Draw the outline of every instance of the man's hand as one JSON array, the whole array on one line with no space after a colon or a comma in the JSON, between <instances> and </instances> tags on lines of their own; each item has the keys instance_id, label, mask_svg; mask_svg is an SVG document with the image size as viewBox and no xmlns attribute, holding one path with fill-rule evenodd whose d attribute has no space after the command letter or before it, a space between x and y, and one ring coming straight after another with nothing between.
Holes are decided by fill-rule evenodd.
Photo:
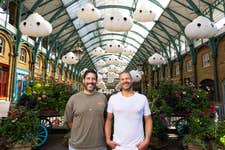
<instances>
[{"instance_id":1,"label":"man's hand","mask_svg":"<svg viewBox=\"0 0 225 150\"><path fill-rule=\"evenodd\" d=\"M113 149L117 148L115 147L118 146L119 146L119 144L111 140L107 140L106 142L109 147Z\"/></svg>"},{"instance_id":2,"label":"man's hand","mask_svg":"<svg viewBox=\"0 0 225 150\"><path fill-rule=\"evenodd\" d=\"M146 150L147 149L149 144L149 140L145 140L137 144L137 146L138 150Z\"/></svg>"}]
</instances>

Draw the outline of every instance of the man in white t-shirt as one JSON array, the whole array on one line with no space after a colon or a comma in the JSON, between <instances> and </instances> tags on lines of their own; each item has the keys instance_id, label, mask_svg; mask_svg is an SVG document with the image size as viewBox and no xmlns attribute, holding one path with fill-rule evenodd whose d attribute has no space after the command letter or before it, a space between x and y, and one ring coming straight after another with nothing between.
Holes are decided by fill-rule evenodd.
<instances>
[{"instance_id":1,"label":"man in white t-shirt","mask_svg":"<svg viewBox=\"0 0 225 150\"><path fill-rule=\"evenodd\" d=\"M119 77L120 81L121 91L111 96L108 103L107 114L107 118L105 124L105 130L106 142L109 147L115 150L146 150L149 144L152 130L152 122L151 113L148 102L146 96L133 91L131 74L128 72L122 72ZM114 116L114 127L113 138L111 141L111 135L112 119ZM144 135L143 116L145 123L145 133Z\"/></svg>"}]
</instances>

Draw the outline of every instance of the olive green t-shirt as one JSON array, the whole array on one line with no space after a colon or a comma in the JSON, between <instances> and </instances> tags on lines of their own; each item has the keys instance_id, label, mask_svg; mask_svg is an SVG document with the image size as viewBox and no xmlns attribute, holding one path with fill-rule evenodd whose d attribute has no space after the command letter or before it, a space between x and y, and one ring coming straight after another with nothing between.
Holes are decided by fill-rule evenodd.
<instances>
[{"instance_id":1,"label":"olive green t-shirt","mask_svg":"<svg viewBox=\"0 0 225 150\"><path fill-rule=\"evenodd\" d=\"M71 96L68 102L67 103L65 113L64 115L65 123L69 121L73 122L71 130L71 137L69 141L70 146L71 146L77 150L83 150L81 149L92 150L99 150L104 147L105 147L104 128L104 112L106 109L106 105L107 101L105 95L104 95L100 93L96 92L92 95L88 95L81 92Z\"/></svg>"}]
</instances>

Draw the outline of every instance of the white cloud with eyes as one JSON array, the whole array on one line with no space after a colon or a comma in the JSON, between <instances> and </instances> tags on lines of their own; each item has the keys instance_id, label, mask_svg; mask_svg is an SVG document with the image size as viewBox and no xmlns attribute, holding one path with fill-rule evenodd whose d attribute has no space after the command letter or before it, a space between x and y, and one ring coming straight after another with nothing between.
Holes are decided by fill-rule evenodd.
<instances>
[{"instance_id":1,"label":"white cloud with eyes","mask_svg":"<svg viewBox=\"0 0 225 150\"><path fill-rule=\"evenodd\" d=\"M127 56L133 56L135 53L135 51L131 49L127 48L124 48L122 52L122 55Z\"/></svg>"},{"instance_id":2,"label":"white cloud with eyes","mask_svg":"<svg viewBox=\"0 0 225 150\"><path fill-rule=\"evenodd\" d=\"M104 74L108 72L108 69L107 68L103 68L101 69L97 72Z\"/></svg>"},{"instance_id":3,"label":"white cloud with eyes","mask_svg":"<svg viewBox=\"0 0 225 150\"><path fill-rule=\"evenodd\" d=\"M91 54L97 56L101 56L106 53L105 52L101 47L100 47L98 47L92 51Z\"/></svg>"},{"instance_id":4,"label":"white cloud with eyes","mask_svg":"<svg viewBox=\"0 0 225 150\"><path fill-rule=\"evenodd\" d=\"M94 5L90 3L87 3L79 9L77 13L77 16L80 20L85 21L94 21L99 19L100 17L101 19L101 14L100 10L99 10L95 7L94 6Z\"/></svg>"},{"instance_id":5,"label":"white cloud with eyes","mask_svg":"<svg viewBox=\"0 0 225 150\"><path fill-rule=\"evenodd\" d=\"M116 72L117 71L117 67L114 65L109 65L108 67L108 71L112 72Z\"/></svg>"},{"instance_id":6,"label":"white cloud with eyes","mask_svg":"<svg viewBox=\"0 0 225 150\"><path fill-rule=\"evenodd\" d=\"M80 72L81 76L85 75L83 74L89 69L85 68Z\"/></svg>"},{"instance_id":7,"label":"white cloud with eyes","mask_svg":"<svg viewBox=\"0 0 225 150\"><path fill-rule=\"evenodd\" d=\"M131 70L130 73L132 78L132 82L138 82L142 79L143 71L135 70Z\"/></svg>"},{"instance_id":8,"label":"white cloud with eyes","mask_svg":"<svg viewBox=\"0 0 225 150\"><path fill-rule=\"evenodd\" d=\"M106 89L107 88L104 81L100 81L98 82L97 82L96 86L101 89Z\"/></svg>"},{"instance_id":9,"label":"white cloud with eyes","mask_svg":"<svg viewBox=\"0 0 225 150\"><path fill-rule=\"evenodd\" d=\"M62 61L66 64L76 64L79 60L79 58L72 52L68 52L67 54L62 57Z\"/></svg>"},{"instance_id":10,"label":"white cloud with eyes","mask_svg":"<svg viewBox=\"0 0 225 150\"><path fill-rule=\"evenodd\" d=\"M149 58L148 60L149 64L156 65L164 64L165 62L165 60L163 56L157 53L156 53L150 57Z\"/></svg>"},{"instance_id":11,"label":"white cloud with eyes","mask_svg":"<svg viewBox=\"0 0 225 150\"><path fill-rule=\"evenodd\" d=\"M113 11L108 14L104 16L103 25L103 27L107 30L117 32L124 32L128 31L132 28L133 24L133 23L132 19L129 14L125 14L115 10Z\"/></svg>"},{"instance_id":12,"label":"white cloud with eyes","mask_svg":"<svg viewBox=\"0 0 225 150\"><path fill-rule=\"evenodd\" d=\"M141 4L137 6L136 10L135 10L133 15L133 19L140 22L150 22L154 20L156 16L156 15L151 8L151 7L145 5L147 4L141 3Z\"/></svg>"},{"instance_id":13,"label":"white cloud with eyes","mask_svg":"<svg viewBox=\"0 0 225 150\"><path fill-rule=\"evenodd\" d=\"M214 36L217 32L217 28L216 25L207 18L203 16L199 16L195 19L185 27L185 34L190 38L195 38L199 39L210 38Z\"/></svg>"},{"instance_id":14,"label":"white cloud with eyes","mask_svg":"<svg viewBox=\"0 0 225 150\"><path fill-rule=\"evenodd\" d=\"M124 46L119 42L115 40L111 41L109 41L106 46L106 48L105 46L106 52L111 53L122 53L122 52L124 48Z\"/></svg>"},{"instance_id":15,"label":"white cloud with eyes","mask_svg":"<svg viewBox=\"0 0 225 150\"><path fill-rule=\"evenodd\" d=\"M29 15L27 19L26 19L21 22L19 27L21 31L24 35L26 35L34 37L40 37L49 36L47 35L51 34L52 30L52 25L40 15L38 13L34 13L30 15Z\"/></svg>"},{"instance_id":16,"label":"white cloud with eyes","mask_svg":"<svg viewBox=\"0 0 225 150\"><path fill-rule=\"evenodd\" d=\"M106 63L109 64L118 65L120 62L119 58L117 57L118 56L112 55L106 59Z\"/></svg>"},{"instance_id":17,"label":"white cloud with eyes","mask_svg":"<svg viewBox=\"0 0 225 150\"><path fill-rule=\"evenodd\" d=\"M107 63L103 60L98 60L100 61L97 61L96 65L99 67L105 66L106 64Z\"/></svg>"}]
</instances>

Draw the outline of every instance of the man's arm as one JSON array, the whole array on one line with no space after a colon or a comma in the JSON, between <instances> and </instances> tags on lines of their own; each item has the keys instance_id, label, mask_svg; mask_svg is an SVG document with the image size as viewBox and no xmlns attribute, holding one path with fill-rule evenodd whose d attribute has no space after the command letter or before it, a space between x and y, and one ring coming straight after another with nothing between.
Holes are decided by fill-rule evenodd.
<instances>
[{"instance_id":1,"label":"man's arm","mask_svg":"<svg viewBox=\"0 0 225 150\"><path fill-rule=\"evenodd\" d=\"M72 121L68 121L67 124L67 126L71 129L72 128L72 124L73 122Z\"/></svg>"},{"instance_id":2,"label":"man's arm","mask_svg":"<svg viewBox=\"0 0 225 150\"><path fill-rule=\"evenodd\" d=\"M113 114L111 113L107 113L107 115L105 125L105 132L106 142L111 140L111 134L112 120Z\"/></svg>"},{"instance_id":3,"label":"man's arm","mask_svg":"<svg viewBox=\"0 0 225 150\"><path fill-rule=\"evenodd\" d=\"M152 119L151 115L146 115L148 116L144 116L145 124L145 137L144 141L141 142L137 145L138 149L139 150L145 150L147 149L150 142L150 140L152 132L153 125L152 123Z\"/></svg>"},{"instance_id":4,"label":"man's arm","mask_svg":"<svg viewBox=\"0 0 225 150\"><path fill-rule=\"evenodd\" d=\"M153 124L152 123L152 119L151 115L147 115L149 116L144 116L145 124L145 140L146 140L150 142L150 140L152 132Z\"/></svg>"},{"instance_id":5,"label":"man's arm","mask_svg":"<svg viewBox=\"0 0 225 150\"><path fill-rule=\"evenodd\" d=\"M112 122L113 114L108 112L107 115L106 121L105 124L105 134L106 142L109 147L113 149L118 145L117 143L111 140L111 134L112 126Z\"/></svg>"}]
</instances>

